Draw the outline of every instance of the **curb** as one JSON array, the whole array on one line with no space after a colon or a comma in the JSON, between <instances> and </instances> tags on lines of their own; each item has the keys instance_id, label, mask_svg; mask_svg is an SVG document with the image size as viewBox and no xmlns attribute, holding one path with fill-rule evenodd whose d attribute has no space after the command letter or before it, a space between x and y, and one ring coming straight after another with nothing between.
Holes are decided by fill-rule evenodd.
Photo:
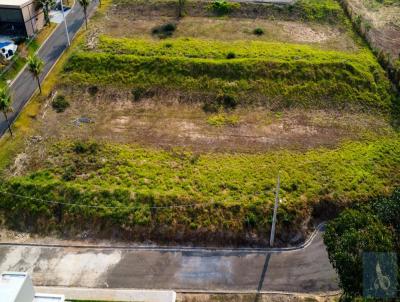
<instances>
[{"instance_id":1,"label":"curb","mask_svg":"<svg viewBox=\"0 0 400 302\"><path fill-rule=\"evenodd\" d=\"M325 226L325 222L319 224L305 242L296 247L274 248L233 248L203 247L167 246L140 245L136 246L122 246L118 245L114 246L94 245L85 245L51 244L29 243L0 242L0 246L17 247L30 247L53 248L65 248L88 249L100 249L107 250L116 249L123 250L140 251L144 250L151 251L178 252L202 252L211 253L215 252L228 253L243 253L247 254L254 253L262 254L271 253L294 252L308 248L319 232L323 231Z\"/></svg>"}]
</instances>

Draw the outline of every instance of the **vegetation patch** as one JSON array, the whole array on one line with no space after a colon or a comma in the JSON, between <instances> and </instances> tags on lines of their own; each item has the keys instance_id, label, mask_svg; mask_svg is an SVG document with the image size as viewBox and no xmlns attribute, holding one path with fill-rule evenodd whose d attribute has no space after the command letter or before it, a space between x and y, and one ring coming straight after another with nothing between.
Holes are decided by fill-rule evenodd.
<instances>
[{"instance_id":1,"label":"vegetation patch","mask_svg":"<svg viewBox=\"0 0 400 302\"><path fill-rule=\"evenodd\" d=\"M56 112L60 113L65 111L70 105L70 104L65 97L66 96L61 95L57 95L52 102L52 107Z\"/></svg>"},{"instance_id":2,"label":"vegetation patch","mask_svg":"<svg viewBox=\"0 0 400 302\"><path fill-rule=\"evenodd\" d=\"M170 37L172 36L176 29L176 24L172 23L169 23L153 28L152 33L154 35L156 35L161 39L165 38Z\"/></svg>"},{"instance_id":3,"label":"vegetation patch","mask_svg":"<svg viewBox=\"0 0 400 302\"><path fill-rule=\"evenodd\" d=\"M375 108L388 111L391 105L390 85L382 69L368 50L363 50L356 54L333 51L324 51L307 46L255 41L234 43L196 40L174 40L167 43L142 40L116 39L102 37L100 43L101 52L76 52L70 59L64 69L64 79L77 83L110 85L156 87L170 88L186 91L236 95L239 102L248 103L258 99L260 103L280 107L287 107L350 108L354 107ZM226 58L229 53L234 53L235 57L230 59Z\"/></svg>"},{"instance_id":4,"label":"vegetation patch","mask_svg":"<svg viewBox=\"0 0 400 302\"><path fill-rule=\"evenodd\" d=\"M218 115L214 115L210 116L207 120L207 123L213 126L219 127L227 125L230 126L234 126L238 124L239 122L239 118L237 115L217 114Z\"/></svg>"},{"instance_id":5,"label":"vegetation patch","mask_svg":"<svg viewBox=\"0 0 400 302\"><path fill-rule=\"evenodd\" d=\"M313 206L324 200L340 207L354 200L366 200L398 185L400 166L400 141L396 139L382 139L369 143L347 143L334 150L318 149L303 153L280 151L263 154L195 154L179 150L167 151L140 148L135 146L68 142L59 143L51 147L45 162L31 163L35 170L23 176L3 180L0 186L0 190L18 195L1 194L0 208L9 225L15 228L34 227L36 231L56 231L71 232L84 229L94 230L98 232L116 230L123 238L206 242L265 243L265 235L269 229L276 176L279 170L282 178L281 195L284 201L279 209L278 237L283 240L298 232L298 226L311 215Z\"/></svg>"},{"instance_id":6,"label":"vegetation patch","mask_svg":"<svg viewBox=\"0 0 400 302\"><path fill-rule=\"evenodd\" d=\"M228 14L232 12L233 10L241 8L239 3L235 3L229 2L225 0L215 0L209 5L209 9L214 13L219 16L227 15Z\"/></svg>"},{"instance_id":7,"label":"vegetation patch","mask_svg":"<svg viewBox=\"0 0 400 302\"><path fill-rule=\"evenodd\" d=\"M257 3L234 3L223 0L215 0L211 1L188 1L185 5L185 16L214 16L229 15L229 17L239 17L276 19L287 20L297 20L337 24L346 23L346 17L338 2L334 0L299 0L292 4L284 5L279 4ZM178 17L178 1L174 0L114 0L115 4L121 9L126 9L128 6L130 14L143 16L159 14L166 16Z\"/></svg>"},{"instance_id":8,"label":"vegetation patch","mask_svg":"<svg viewBox=\"0 0 400 302\"><path fill-rule=\"evenodd\" d=\"M399 253L400 249L400 189L396 189L390 197L372 199L369 203L361 204L356 204L350 209L344 211L335 219L328 224L324 237L324 241L327 246L330 260L339 275L340 285L344 292L344 296L349 301L362 296L366 285L363 281L363 252L388 253ZM395 258L385 257L380 263L380 269L386 276L389 270L397 265ZM395 285L389 283L387 290L395 291ZM398 273L395 272L395 279L397 279Z\"/></svg>"}]
</instances>

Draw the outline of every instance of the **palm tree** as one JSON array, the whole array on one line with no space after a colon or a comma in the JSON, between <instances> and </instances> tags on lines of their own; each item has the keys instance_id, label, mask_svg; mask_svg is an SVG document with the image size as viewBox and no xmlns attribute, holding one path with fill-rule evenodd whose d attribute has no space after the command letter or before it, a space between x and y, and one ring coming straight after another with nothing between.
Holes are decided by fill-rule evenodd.
<instances>
[{"instance_id":1,"label":"palm tree","mask_svg":"<svg viewBox=\"0 0 400 302\"><path fill-rule=\"evenodd\" d=\"M88 28L87 23L87 9L90 3L90 0L78 0L79 4L82 6L84 13L85 19L85 23L86 29Z\"/></svg>"},{"instance_id":2,"label":"palm tree","mask_svg":"<svg viewBox=\"0 0 400 302\"><path fill-rule=\"evenodd\" d=\"M37 56L38 55L28 56L28 68L29 70L37 81L40 93L41 94L42 92L41 85L40 81L39 76L43 69L44 65L44 61Z\"/></svg>"},{"instance_id":3,"label":"palm tree","mask_svg":"<svg viewBox=\"0 0 400 302\"><path fill-rule=\"evenodd\" d=\"M3 114L6 120L8 127L9 133L10 131L11 136L13 136L13 134L10 123L8 119L8 115L7 114L8 112L12 112L12 108L11 106L12 100L11 96L7 87L1 87L0 90L0 110Z\"/></svg>"},{"instance_id":4,"label":"palm tree","mask_svg":"<svg viewBox=\"0 0 400 302\"><path fill-rule=\"evenodd\" d=\"M50 23L50 19L49 14L51 7L53 7L55 4L55 0L38 0L39 6L43 8L43 11L45 20L45 24L47 25Z\"/></svg>"}]
</instances>

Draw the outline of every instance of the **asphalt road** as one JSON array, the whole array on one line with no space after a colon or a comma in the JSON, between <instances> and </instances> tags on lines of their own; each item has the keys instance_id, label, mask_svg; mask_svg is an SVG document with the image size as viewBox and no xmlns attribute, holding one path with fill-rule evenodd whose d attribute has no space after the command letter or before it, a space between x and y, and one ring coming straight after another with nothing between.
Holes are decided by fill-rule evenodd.
<instances>
[{"instance_id":1,"label":"asphalt road","mask_svg":"<svg viewBox=\"0 0 400 302\"><path fill-rule=\"evenodd\" d=\"M10 88L13 98L13 103L12 107L14 112L9 114L9 119L13 122L34 93L37 88L37 83L29 71L25 69L15 80L12 84ZM45 63L43 71L40 77L41 82L51 69L66 48L67 46L67 40L65 32L65 28L63 24L61 24L44 44L43 44L38 53L39 57L43 59ZM77 32L84 22L84 16L82 8L78 5L74 5L71 11L66 18L68 27L68 31L71 39ZM7 124L2 114L0 117L0 138L7 130ZM96 4L92 4L88 11L90 12L94 10Z\"/></svg>"},{"instance_id":2,"label":"asphalt road","mask_svg":"<svg viewBox=\"0 0 400 302\"><path fill-rule=\"evenodd\" d=\"M36 246L0 246L0 271L27 271L32 274L35 286L52 286L106 288L167 289L171 289L179 291L248 291L252 292L275 291L306 293L316 293L336 291L338 287L336 274L329 262L326 250L321 235L321 230L316 235L309 245L301 249L290 251L260 251L228 250L186 249L179 252L175 249L111 248L44 247Z\"/></svg>"}]
</instances>

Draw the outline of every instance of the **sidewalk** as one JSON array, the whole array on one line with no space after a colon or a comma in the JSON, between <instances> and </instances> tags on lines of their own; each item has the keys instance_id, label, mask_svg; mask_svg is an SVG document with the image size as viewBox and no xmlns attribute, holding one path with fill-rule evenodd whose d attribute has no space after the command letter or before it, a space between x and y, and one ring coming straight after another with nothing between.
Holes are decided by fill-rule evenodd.
<instances>
[{"instance_id":1,"label":"sidewalk","mask_svg":"<svg viewBox=\"0 0 400 302\"><path fill-rule=\"evenodd\" d=\"M151 290L142 290L120 289L104 289L82 288L58 287L35 287L35 292L44 292L52 294L56 294L65 295L66 299L77 300L109 301L130 302L134 301L143 302L176 302L176 293L173 291Z\"/></svg>"}]
</instances>

